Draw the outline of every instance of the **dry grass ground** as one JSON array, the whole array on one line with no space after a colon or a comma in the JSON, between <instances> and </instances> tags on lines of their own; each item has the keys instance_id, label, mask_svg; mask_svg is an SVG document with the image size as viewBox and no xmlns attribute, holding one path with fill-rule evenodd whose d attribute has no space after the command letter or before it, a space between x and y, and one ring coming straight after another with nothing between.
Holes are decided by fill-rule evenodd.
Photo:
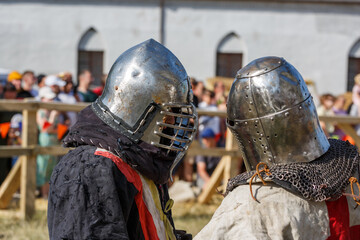
<instances>
[{"instance_id":1,"label":"dry grass ground","mask_svg":"<svg viewBox=\"0 0 360 240\"><path fill-rule=\"evenodd\" d=\"M0 240L43 240L48 239L48 235L46 213L47 201L40 199L36 200L36 213L31 221L23 221L16 217L16 210L13 208L9 210L4 210L0 211ZM210 203L208 204L200 204L194 201L182 203L175 203L173 207L173 215L176 228L185 230L194 236L208 223L216 209L222 201L222 197L218 195L214 195Z\"/></svg>"},{"instance_id":2,"label":"dry grass ground","mask_svg":"<svg viewBox=\"0 0 360 240\"><path fill-rule=\"evenodd\" d=\"M0 213L0 240L44 240L48 239L47 220L46 215L47 201L39 198L36 202L36 212L33 218L29 221L22 221L17 215L18 211L12 206L10 210L2 210Z\"/></svg>"}]
</instances>

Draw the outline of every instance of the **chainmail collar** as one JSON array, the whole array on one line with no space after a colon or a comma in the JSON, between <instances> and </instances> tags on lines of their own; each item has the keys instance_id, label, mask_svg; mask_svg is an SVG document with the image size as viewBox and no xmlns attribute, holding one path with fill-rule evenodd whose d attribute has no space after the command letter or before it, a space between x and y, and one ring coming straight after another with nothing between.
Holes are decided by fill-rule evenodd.
<instances>
[{"instance_id":1,"label":"chainmail collar","mask_svg":"<svg viewBox=\"0 0 360 240\"><path fill-rule=\"evenodd\" d=\"M320 157L312 162L303 163L276 164L269 167L270 175L266 175L265 172L260 173L265 181L271 181L285 189L302 197L307 200L317 201L334 200L340 198L345 189L349 184L349 178L358 173L360 159L356 147L352 145L347 141L346 142L339 140L329 139L330 147L328 151ZM239 175L229 180L225 195L226 195L239 185L248 184L251 177L254 175L255 171L251 171Z\"/></svg>"},{"instance_id":2,"label":"chainmail collar","mask_svg":"<svg viewBox=\"0 0 360 240\"><path fill-rule=\"evenodd\" d=\"M118 156L132 167L148 178L152 180L157 184L164 184L169 178L170 168L175 158L167 156L165 152L158 148L140 140L137 144L122 134L118 132L106 124L99 118L98 118L89 105L79 113L77 122L71 127L69 132L63 141L63 147L77 147L83 145L95 146L109 151Z\"/></svg>"}]
</instances>

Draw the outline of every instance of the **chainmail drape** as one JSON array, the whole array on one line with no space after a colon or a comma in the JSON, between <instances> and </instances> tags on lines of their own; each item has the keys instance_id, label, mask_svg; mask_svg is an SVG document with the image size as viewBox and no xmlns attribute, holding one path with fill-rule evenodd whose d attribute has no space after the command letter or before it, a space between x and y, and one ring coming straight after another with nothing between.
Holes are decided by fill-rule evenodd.
<instances>
[{"instance_id":1,"label":"chainmail drape","mask_svg":"<svg viewBox=\"0 0 360 240\"><path fill-rule=\"evenodd\" d=\"M339 198L349 183L349 178L359 171L359 155L356 147L347 142L341 141L342 140L329 139L330 147L327 152L317 159L308 163L300 163L278 164L270 166L270 176L266 176L264 172L260 175L266 180L270 180L276 184L308 200L318 201L331 200L335 200ZM249 179L252 177L255 171L245 173L241 174L229 180L225 195L226 195L235 188L240 185L247 184Z\"/></svg>"}]
</instances>

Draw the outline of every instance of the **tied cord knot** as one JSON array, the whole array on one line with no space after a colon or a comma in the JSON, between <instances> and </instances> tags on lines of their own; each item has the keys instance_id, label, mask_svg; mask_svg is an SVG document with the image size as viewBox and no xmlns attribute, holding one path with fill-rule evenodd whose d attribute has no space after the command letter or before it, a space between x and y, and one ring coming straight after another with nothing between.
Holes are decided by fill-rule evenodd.
<instances>
[{"instance_id":1,"label":"tied cord knot","mask_svg":"<svg viewBox=\"0 0 360 240\"><path fill-rule=\"evenodd\" d=\"M266 175L269 176L271 175L270 170L266 163L262 162L261 162L256 165L256 171L252 176L250 179L250 183L249 184L250 188L250 192L252 197L256 202L257 200L254 196L252 190L252 182L255 177L258 176L264 185L267 185L263 178L262 179L261 173L264 172L265 172ZM262 165L264 165L263 169L259 170L259 167Z\"/></svg>"},{"instance_id":2,"label":"tied cord knot","mask_svg":"<svg viewBox=\"0 0 360 240\"><path fill-rule=\"evenodd\" d=\"M360 186L358 180L354 177L350 177L349 181L350 183L352 195L353 200L355 201L357 205L360 205L360 199L359 201L360 196L360 192L358 196L356 194L355 196L354 189L353 185L355 182L358 188L358 190L360 190Z\"/></svg>"}]
</instances>

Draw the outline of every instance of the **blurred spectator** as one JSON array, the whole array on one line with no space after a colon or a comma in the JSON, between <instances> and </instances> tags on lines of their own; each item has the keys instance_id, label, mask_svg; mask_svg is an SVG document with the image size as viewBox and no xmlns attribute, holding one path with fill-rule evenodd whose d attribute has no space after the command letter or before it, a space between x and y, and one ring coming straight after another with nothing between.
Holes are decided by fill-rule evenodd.
<instances>
[{"instance_id":1,"label":"blurred spectator","mask_svg":"<svg viewBox=\"0 0 360 240\"><path fill-rule=\"evenodd\" d=\"M58 96L59 100L64 103L71 104L75 104L78 102L75 96L74 95L74 85L72 79L72 75L69 73L63 73L58 75L61 76L65 84L61 89L60 87L61 91ZM68 126L72 126L77 120L77 113L73 112L66 112L66 117L63 123Z\"/></svg>"},{"instance_id":2,"label":"blurred spectator","mask_svg":"<svg viewBox=\"0 0 360 240\"><path fill-rule=\"evenodd\" d=\"M358 74L354 77L354 81L355 85L353 86L352 93L352 105L350 109L350 113L348 113L352 116L356 116L359 117L360 115L360 74Z\"/></svg>"},{"instance_id":3,"label":"blurred spectator","mask_svg":"<svg viewBox=\"0 0 360 240\"><path fill-rule=\"evenodd\" d=\"M60 88L62 93L65 93L69 95L74 96L77 102L80 101L77 97L75 93L75 86L73 82L72 74L69 72L62 72L64 73L60 73L59 76L65 83L65 85L64 86ZM64 102L66 102L65 100Z\"/></svg>"},{"instance_id":4,"label":"blurred spectator","mask_svg":"<svg viewBox=\"0 0 360 240\"><path fill-rule=\"evenodd\" d=\"M207 128L211 128L215 135L217 141L221 137L220 126L220 119L219 117L207 116L201 116L199 119L199 133L200 135L202 131ZM215 102L215 96L214 92L211 91L206 89L203 94L202 99L203 100L199 105L199 109L210 111L218 111L218 109Z\"/></svg>"},{"instance_id":5,"label":"blurred spectator","mask_svg":"<svg viewBox=\"0 0 360 240\"><path fill-rule=\"evenodd\" d=\"M220 157L206 156L196 156L197 178L197 182L196 182L198 187L203 189L204 190L206 188L212 174L220 160ZM203 146L207 149L216 147L215 133L213 132L211 128L206 128L201 132L200 136Z\"/></svg>"},{"instance_id":6,"label":"blurred spectator","mask_svg":"<svg viewBox=\"0 0 360 240\"><path fill-rule=\"evenodd\" d=\"M198 103L198 105L196 106L197 108L199 104L199 103L203 101L202 97L205 89L204 84L202 81L198 81L194 79L194 84L192 84L192 88L194 96L194 97L196 96Z\"/></svg>"},{"instance_id":7,"label":"blurred spectator","mask_svg":"<svg viewBox=\"0 0 360 240\"><path fill-rule=\"evenodd\" d=\"M225 92L225 86L223 82L222 81L218 81L214 83L214 87L215 99L217 107L219 111L225 111L226 113L227 108L226 106L227 102L227 98ZM227 129L226 124L226 118L220 118L220 123L219 121L220 129L220 136L218 136L217 142L219 147L224 147L225 145L225 134Z\"/></svg>"},{"instance_id":8,"label":"blurred spectator","mask_svg":"<svg viewBox=\"0 0 360 240\"><path fill-rule=\"evenodd\" d=\"M16 99L17 92L16 88L11 82L7 82L4 88L3 98L6 99Z\"/></svg>"},{"instance_id":9,"label":"blurred spectator","mask_svg":"<svg viewBox=\"0 0 360 240\"><path fill-rule=\"evenodd\" d=\"M355 83L352 89L352 98L353 104L357 106L358 108L360 105L360 74L357 74L354 78L354 83Z\"/></svg>"},{"instance_id":10,"label":"blurred spectator","mask_svg":"<svg viewBox=\"0 0 360 240\"><path fill-rule=\"evenodd\" d=\"M346 98L342 95L340 95L335 99L332 109L335 115L347 115L347 113L345 109L343 108L345 108Z\"/></svg>"},{"instance_id":11,"label":"blurred spectator","mask_svg":"<svg viewBox=\"0 0 360 240\"><path fill-rule=\"evenodd\" d=\"M30 71L25 71L22 76L22 88L19 93L18 92L17 98L20 99L31 97L37 97L38 93L37 80L35 77L34 72Z\"/></svg>"},{"instance_id":12,"label":"blurred spectator","mask_svg":"<svg viewBox=\"0 0 360 240\"><path fill-rule=\"evenodd\" d=\"M37 77L37 81L38 87L39 89L43 87L44 85L45 87L45 83L46 75L44 74L39 74Z\"/></svg>"},{"instance_id":13,"label":"blurred spectator","mask_svg":"<svg viewBox=\"0 0 360 240\"><path fill-rule=\"evenodd\" d=\"M66 84L65 82L58 77L54 75L50 75L45 78L45 86L46 86L50 87L52 91L55 95L54 101L59 101L58 96L59 92L60 93L62 86L63 88Z\"/></svg>"},{"instance_id":14,"label":"blurred spectator","mask_svg":"<svg viewBox=\"0 0 360 240\"><path fill-rule=\"evenodd\" d=\"M217 106L226 104L227 99L225 93L225 86L223 82L222 81L218 81L214 83L214 88L215 98L216 104Z\"/></svg>"},{"instance_id":15,"label":"blurred spectator","mask_svg":"<svg viewBox=\"0 0 360 240\"><path fill-rule=\"evenodd\" d=\"M195 107L198 107L199 101L198 97L197 96L194 92L198 84L197 80L195 78L191 77L190 79L192 90L194 94L193 95L193 102Z\"/></svg>"},{"instance_id":16,"label":"blurred spectator","mask_svg":"<svg viewBox=\"0 0 360 240\"><path fill-rule=\"evenodd\" d=\"M93 92L98 96L100 96L102 93L106 83L107 76L108 76L107 74L103 74L101 78L101 86L99 86L93 89Z\"/></svg>"},{"instance_id":17,"label":"blurred spectator","mask_svg":"<svg viewBox=\"0 0 360 240\"><path fill-rule=\"evenodd\" d=\"M5 138L1 137L0 138L0 145L8 145L9 143L9 133L11 125L11 120L14 115L18 113L17 112L5 111L1 111L0 114L0 124L10 125L7 132L4 128L3 130L1 127L0 130L1 135L6 134ZM12 161L11 157L1 157L0 160L0 184L5 179L11 168L11 161ZM17 91L15 87L12 83L8 82L7 82L4 87L4 91L3 96L6 100L16 99ZM4 132L1 131L5 130Z\"/></svg>"},{"instance_id":18,"label":"blurred spectator","mask_svg":"<svg viewBox=\"0 0 360 240\"><path fill-rule=\"evenodd\" d=\"M22 114L18 113L11 118L10 124L10 128L8 134L8 136L7 145L12 146L21 146L22 142L21 136L22 126ZM13 156L11 162L11 166L14 166L19 156Z\"/></svg>"},{"instance_id":19,"label":"blurred spectator","mask_svg":"<svg viewBox=\"0 0 360 240\"><path fill-rule=\"evenodd\" d=\"M94 79L90 71L88 70L82 70L79 75L78 80L77 94L78 94L80 101L85 102L92 102L96 100L98 96L93 92L89 89L91 84L94 80Z\"/></svg>"},{"instance_id":20,"label":"blurred spectator","mask_svg":"<svg viewBox=\"0 0 360 240\"><path fill-rule=\"evenodd\" d=\"M15 71L12 71L8 76L7 80L13 84L18 92L21 90L21 82L22 76L19 72Z\"/></svg>"},{"instance_id":21,"label":"blurred spectator","mask_svg":"<svg viewBox=\"0 0 360 240\"><path fill-rule=\"evenodd\" d=\"M335 97L333 95L329 94L325 94L320 97L320 105L317 109L317 112L319 116L334 116L333 107L335 101ZM334 132L334 125L330 123L326 123L322 121L320 121L320 124L326 135L329 136Z\"/></svg>"},{"instance_id":22,"label":"blurred spectator","mask_svg":"<svg viewBox=\"0 0 360 240\"><path fill-rule=\"evenodd\" d=\"M57 137L57 128L59 112L55 110L39 109L37 113L37 123L39 131L39 146L51 146L59 144ZM37 175L36 182L38 187L40 187L41 197L47 198L49 190L49 182L52 171L57 162L57 157L50 155L37 155ZM42 102L51 102L55 99L56 95L49 86L43 86L39 91L39 97Z\"/></svg>"},{"instance_id":23,"label":"blurred spectator","mask_svg":"<svg viewBox=\"0 0 360 240\"><path fill-rule=\"evenodd\" d=\"M332 109L334 114L337 115L347 115L347 112L343 109L345 108L346 98L342 95L341 95L337 97L333 105ZM334 131L332 134L332 138L340 139L343 140L346 135L340 128L335 125Z\"/></svg>"}]
</instances>

